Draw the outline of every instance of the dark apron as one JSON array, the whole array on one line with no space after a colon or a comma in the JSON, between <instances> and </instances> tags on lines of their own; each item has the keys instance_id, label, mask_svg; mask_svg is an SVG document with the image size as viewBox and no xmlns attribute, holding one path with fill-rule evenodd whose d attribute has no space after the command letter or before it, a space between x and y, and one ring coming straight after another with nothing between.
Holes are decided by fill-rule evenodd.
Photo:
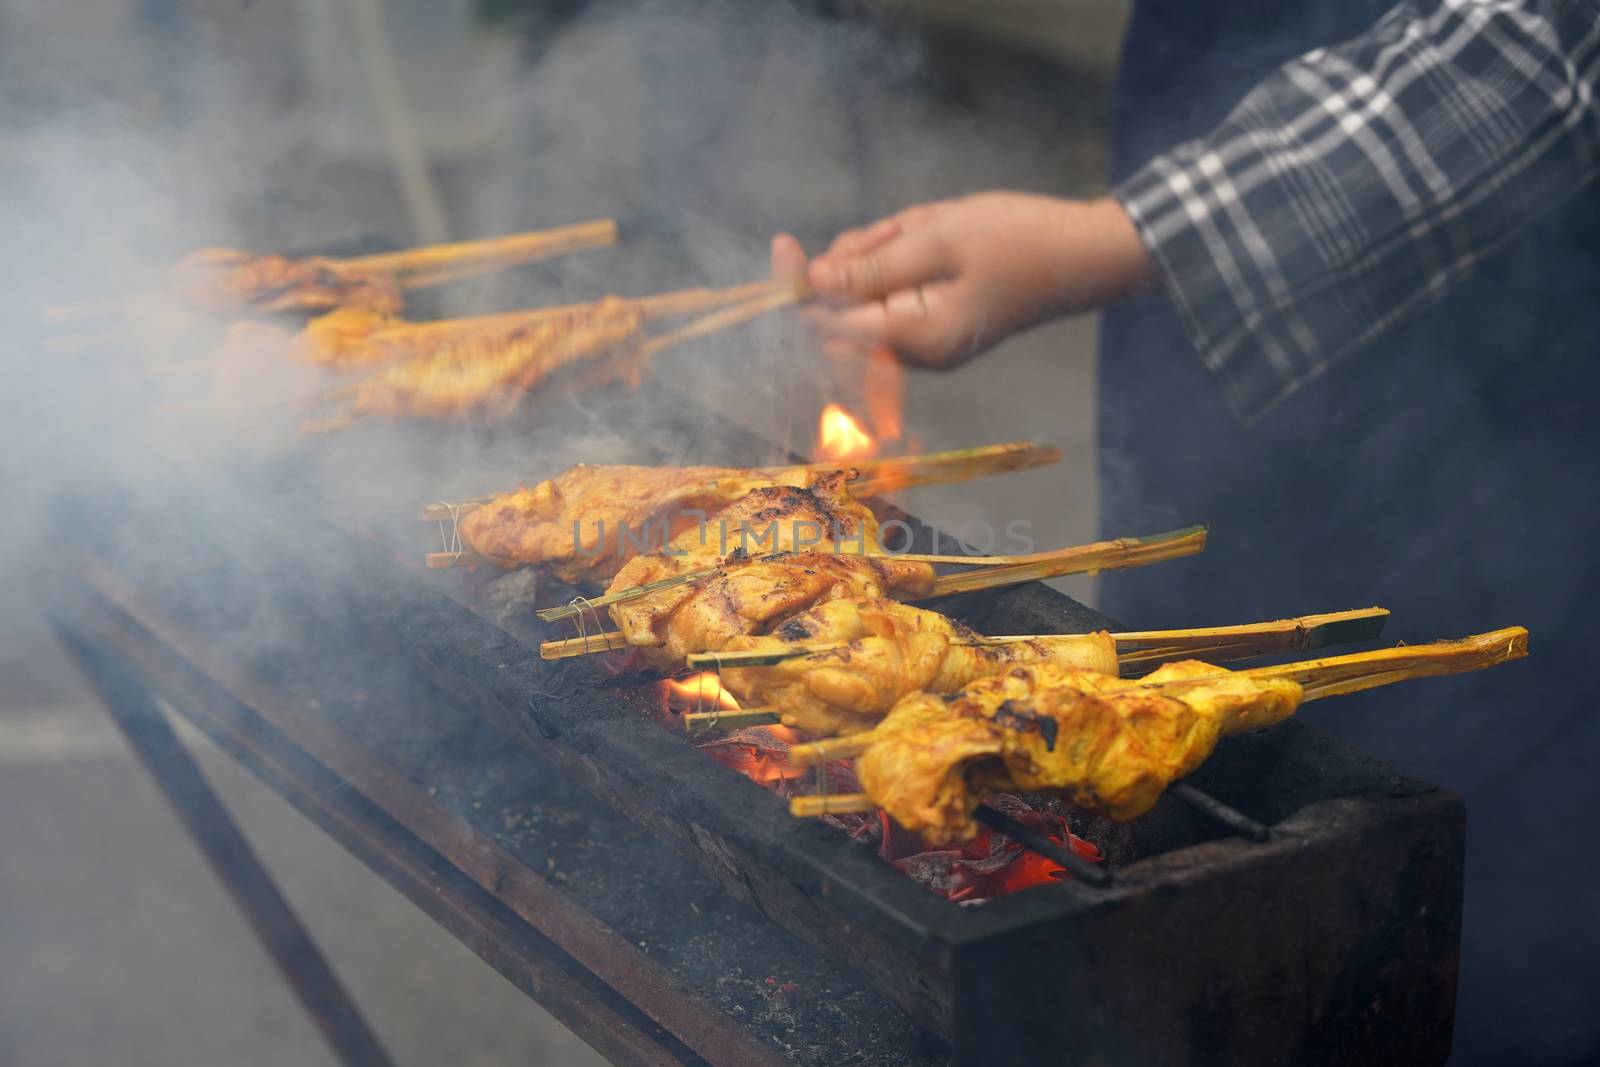
<instances>
[{"instance_id":1,"label":"dark apron","mask_svg":"<svg viewBox=\"0 0 1600 1067\"><path fill-rule=\"evenodd\" d=\"M1600 1053L1600 708L1600 654L1591 598L1600 588L1600 424L1594 405L1600 378L1600 194L1584 193L1489 259L1469 283L1411 324L1357 353L1247 425L1237 419L1161 295L1130 302L1107 313L1102 328L1100 443L1103 521L1107 535L1144 533L1199 521L1211 524L1211 545L1202 558L1104 577L1100 603L1109 615L1137 628L1221 624L1380 604L1395 612L1387 637L1415 642L1521 624L1531 629L1530 660L1479 674L1414 683L1310 706L1301 714L1409 773L1463 792L1468 803L1467 897L1455 1062L1585 1062ZM1117 112L1117 176L1215 124L1257 79L1300 51L1358 34L1388 6L1368 0L1157 0L1138 5L1128 34Z\"/></svg>"}]
</instances>

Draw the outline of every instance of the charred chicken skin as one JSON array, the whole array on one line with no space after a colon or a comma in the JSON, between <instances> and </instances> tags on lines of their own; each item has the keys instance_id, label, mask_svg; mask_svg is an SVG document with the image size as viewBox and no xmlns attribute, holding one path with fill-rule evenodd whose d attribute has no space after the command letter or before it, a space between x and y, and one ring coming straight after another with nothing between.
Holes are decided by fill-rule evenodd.
<instances>
[{"instance_id":1,"label":"charred chicken skin","mask_svg":"<svg viewBox=\"0 0 1600 1067\"><path fill-rule=\"evenodd\" d=\"M660 547L688 531L694 531L714 513L757 490L780 485L809 486L820 474L802 467L776 473L725 467L660 467L579 465L537 485L500 496L462 517L459 531L466 547L505 568L544 564L559 579L570 584L607 581L644 546Z\"/></svg>"},{"instance_id":2,"label":"charred chicken skin","mask_svg":"<svg viewBox=\"0 0 1600 1067\"><path fill-rule=\"evenodd\" d=\"M839 598L868 599L930 595L936 575L929 564L883 556L863 556L847 548L840 552L807 552L767 558L728 560L713 575L636 600L611 605L611 614L629 643L635 645L651 665L675 669L689 654L722 650L743 636L763 634L801 612Z\"/></svg>"},{"instance_id":3,"label":"charred chicken skin","mask_svg":"<svg viewBox=\"0 0 1600 1067\"><path fill-rule=\"evenodd\" d=\"M759 488L676 537L667 548L634 557L621 567L607 592L616 592L715 566L715 573L611 606L609 612L629 643L641 649L649 663L674 668L691 652L714 651L736 636L763 632L820 601L845 596L913 595L931 590L935 574L928 564L860 553L880 551L876 520L868 508L850 498L843 472L831 472L809 488L779 486Z\"/></svg>"},{"instance_id":4,"label":"charred chicken skin","mask_svg":"<svg viewBox=\"0 0 1600 1067\"><path fill-rule=\"evenodd\" d=\"M797 643L842 645L768 665L723 669L722 680L742 704L770 706L782 715L783 724L815 736L848 735L873 728L903 698L915 692L949 693L1018 664L1048 664L1072 667L1114 676L1119 672L1115 640L1106 632L987 644L971 629L941 614L888 599L834 599L788 619L768 635L737 637L724 644L727 651L781 651Z\"/></svg>"},{"instance_id":5,"label":"charred chicken skin","mask_svg":"<svg viewBox=\"0 0 1600 1067\"><path fill-rule=\"evenodd\" d=\"M864 791L901 825L939 843L965 840L979 830L972 814L986 793L1061 790L1077 806L1124 821L1148 812L1168 785L1192 772L1210 755L1220 737L1276 723L1292 715L1302 700L1302 687L1289 679L1250 679L1195 660L1167 664L1138 682L1122 681L1106 674L1050 664L1020 666L979 681L954 694L916 693L901 700L873 732L870 743L854 766Z\"/></svg>"},{"instance_id":6,"label":"charred chicken skin","mask_svg":"<svg viewBox=\"0 0 1600 1067\"><path fill-rule=\"evenodd\" d=\"M814 480L810 486L784 485L759 486L674 537L666 546L633 557L619 569L607 592L614 592L720 565L726 559L756 558L786 552L850 550L879 551L878 524L873 512L849 494L846 471L832 471ZM632 604L656 603L649 596Z\"/></svg>"},{"instance_id":7,"label":"charred chicken skin","mask_svg":"<svg viewBox=\"0 0 1600 1067\"><path fill-rule=\"evenodd\" d=\"M212 247L199 249L185 257L177 268L177 289L182 298L195 307L214 312L310 312L350 306L381 314L396 314L404 307L404 298L392 275L336 269L318 258L292 259L271 253L254 253L231 248Z\"/></svg>"},{"instance_id":8,"label":"charred chicken skin","mask_svg":"<svg viewBox=\"0 0 1600 1067\"><path fill-rule=\"evenodd\" d=\"M361 383L352 408L353 415L387 415L441 417L471 413L504 414L532 389L549 385L565 371L581 374L604 370L608 376L636 373L642 317L636 304L610 297L594 311L586 314L545 319L495 335L458 339L420 356L386 366ZM608 359L605 368L581 366ZM595 384L573 378L573 384Z\"/></svg>"}]
</instances>

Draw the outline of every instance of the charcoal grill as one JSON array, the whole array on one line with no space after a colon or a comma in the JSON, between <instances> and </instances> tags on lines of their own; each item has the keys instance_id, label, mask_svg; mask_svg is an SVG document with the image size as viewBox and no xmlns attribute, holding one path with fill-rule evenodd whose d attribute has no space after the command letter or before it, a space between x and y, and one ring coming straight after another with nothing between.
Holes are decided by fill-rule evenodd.
<instances>
[{"instance_id":1,"label":"charcoal grill","mask_svg":"<svg viewBox=\"0 0 1600 1067\"><path fill-rule=\"evenodd\" d=\"M541 626L528 612L491 620L454 577L420 573L413 509L429 492L364 512L309 491L286 492L283 465L237 472L238 498L196 511L181 484L63 504L59 564L40 583L53 623L141 754L164 779L199 840L266 937L291 932L278 960L348 1061L383 1055L334 979L173 740L156 700L188 717L557 1016L618 1062L665 1063L1191 1063L1444 1062L1450 1047L1460 927L1464 814L1459 796L1403 777L1298 721L1225 742L1183 791L1125 827L1087 820L1075 828L1105 851L1106 885L1075 879L964 907L943 900L829 826L790 818L783 800L704 756L685 735L647 720L587 663L541 662L531 643L571 631ZM773 446L705 412L685 412L684 399L646 389L605 399L607 425L638 426L635 461L774 461ZM985 632L1075 632L1114 624L1047 586L957 597L944 608ZM393 459L441 479L449 451L426 439ZM579 440L596 415L593 410L545 413L541 432ZM493 443L534 470L539 447L506 434Z\"/></svg>"}]
</instances>

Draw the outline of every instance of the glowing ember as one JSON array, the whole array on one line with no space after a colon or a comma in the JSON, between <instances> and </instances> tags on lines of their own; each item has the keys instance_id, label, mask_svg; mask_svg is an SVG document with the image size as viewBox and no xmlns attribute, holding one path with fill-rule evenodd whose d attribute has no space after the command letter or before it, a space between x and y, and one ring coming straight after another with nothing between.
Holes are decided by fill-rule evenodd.
<instances>
[{"instance_id":1,"label":"glowing ember","mask_svg":"<svg viewBox=\"0 0 1600 1067\"><path fill-rule=\"evenodd\" d=\"M1069 873L1057 863L987 830L970 840L949 848L929 850L915 835L903 831L881 811L877 814L883 831L878 853L907 875L954 902L976 902L1069 878ZM1060 814L1035 810L1015 796L998 796L990 799L1019 821L1088 860L1099 862L1102 858L1096 846L1072 833Z\"/></svg>"},{"instance_id":2,"label":"glowing ember","mask_svg":"<svg viewBox=\"0 0 1600 1067\"><path fill-rule=\"evenodd\" d=\"M784 782L804 778L810 774L809 769L794 766L789 759L789 746L800 739L795 731L779 725L740 729L725 737L701 746L702 750L720 763L771 789L781 789Z\"/></svg>"},{"instance_id":3,"label":"glowing ember","mask_svg":"<svg viewBox=\"0 0 1600 1067\"><path fill-rule=\"evenodd\" d=\"M831 403L824 408L819 421L818 434L815 456L818 460L848 460L865 458L874 455L877 450L876 443L847 411L837 404Z\"/></svg>"}]
</instances>

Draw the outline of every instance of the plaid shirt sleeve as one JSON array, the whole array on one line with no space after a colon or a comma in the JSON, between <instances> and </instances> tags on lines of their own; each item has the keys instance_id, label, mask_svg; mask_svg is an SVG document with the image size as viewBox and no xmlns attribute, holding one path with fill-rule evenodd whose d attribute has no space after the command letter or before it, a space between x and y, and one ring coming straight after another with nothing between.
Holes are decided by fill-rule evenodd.
<instances>
[{"instance_id":1,"label":"plaid shirt sleeve","mask_svg":"<svg viewBox=\"0 0 1600 1067\"><path fill-rule=\"evenodd\" d=\"M1333 359L1371 339L1445 293L1531 218L1590 181L1600 163L1600 0L1403 0L1360 37L1295 58L1256 86L1213 132L1151 161L1112 191L1135 224L1195 345L1242 415L1252 416L1321 373Z\"/></svg>"}]
</instances>

